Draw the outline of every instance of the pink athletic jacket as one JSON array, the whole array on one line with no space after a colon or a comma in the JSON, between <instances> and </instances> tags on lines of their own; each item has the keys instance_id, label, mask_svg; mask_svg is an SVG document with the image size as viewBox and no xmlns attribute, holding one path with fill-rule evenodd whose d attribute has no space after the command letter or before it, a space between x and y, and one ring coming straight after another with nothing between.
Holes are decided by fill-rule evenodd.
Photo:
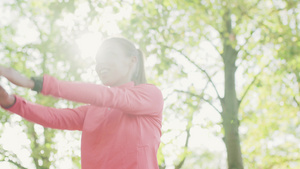
<instances>
[{"instance_id":1,"label":"pink athletic jacket","mask_svg":"<svg viewBox=\"0 0 300 169\"><path fill-rule=\"evenodd\" d=\"M163 105L163 98L160 90L153 85L147 84L142 84L135 86L133 82L128 83L117 87L108 87L101 85L85 83L60 81L50 76L45 75L43 85L42 94L63 98L69 100L89 104L73 109L57 109L43 106L28 102L16 95L16 103L8 110L21 116L28 120L42 125L51 128L73 130L82 130L81 149L81 153L82 169L158 169L157 152L160 143Z\"/></svg>"}]
</instances>

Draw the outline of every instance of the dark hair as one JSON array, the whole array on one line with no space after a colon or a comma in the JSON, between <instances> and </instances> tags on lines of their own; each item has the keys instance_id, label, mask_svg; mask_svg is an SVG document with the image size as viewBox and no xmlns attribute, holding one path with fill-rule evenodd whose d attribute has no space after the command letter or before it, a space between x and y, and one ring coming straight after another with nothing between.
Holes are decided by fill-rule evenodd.
<instances>
[{"instance_id":1,"label":"dark hair","mask_svg":"<svg viewBox=\"0 0 300 169\"><path fill-rule=\"evenodd\" d=\"M136 56L138 61L137 62L136 70L135 71L133 75L131 80L134 81L135 85L147 83L146 74L145 76L144 59L143 54L141 50L136 48L132 42L124 38L116 37L111 37L113 38L109 38L103 41L102 45L106 43L118 44L123 49L127 56Z\"/></svg>"}]
</instances>

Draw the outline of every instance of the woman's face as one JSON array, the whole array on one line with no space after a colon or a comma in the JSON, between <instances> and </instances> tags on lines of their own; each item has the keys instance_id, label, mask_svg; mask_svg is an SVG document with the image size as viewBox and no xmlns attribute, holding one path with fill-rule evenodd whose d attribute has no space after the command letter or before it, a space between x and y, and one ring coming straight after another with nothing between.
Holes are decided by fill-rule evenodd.
<instances>
[{"instance_id":1,"label":"woman's face","mask_svg":"<svg viewBox=\"0 0 300 169\"><path fill-rule=\"evenodd\" d=\"M100 48L97 54L96 59L96 71L99 77L103 84L103 85L110 86L118 86L126 83L130 81L131 81L132 70L134 61L133 63L132 57L126 56L124 51L123 50L119 45L113 44L109 43L111 44L103 44Z\"/></svg>"}]
</instances>

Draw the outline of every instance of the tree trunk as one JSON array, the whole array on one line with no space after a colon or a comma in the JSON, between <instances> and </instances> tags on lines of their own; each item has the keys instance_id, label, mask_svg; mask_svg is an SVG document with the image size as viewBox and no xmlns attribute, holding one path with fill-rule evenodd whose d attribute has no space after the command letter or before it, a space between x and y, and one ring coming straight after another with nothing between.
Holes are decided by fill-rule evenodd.
<instances>
[{"instance_id":1,"label":"tree trunk","mask_svg":"<svg viewBox=\"0 0 300 169\"><path fill-rule=\"evenodd\" d=\"M238 111L239 107L238 100L236 96L235 81L235 75L236 69L235 62L237 57L237 53L231 46L227 44L228 45L224 45L224 51L223 56L225 71L224 70L225 80L225 94L222 100L222 105L223 111L222 113L223 125L225 132L224 140L226 147L227 151L227 155L228 169L243 169L243 163L241 150L238 127L239 129Z\"/></svg>"},{"instance_id":2,"label":"tree trunk","mask_svg":"<svg viewBox=\"0 0 300 169\"><path fill-rule=\"evenodd\" d=\"M243 169L243 163L240 143L239 132L238 128L239 128L238 112L239 106L239 101L236 95L235 76L236 68L237 68L235 64L237 57L238 52L234 48L236 42L235 35L232 30L231 12L228 8L228 10L223 16L224 26L225 28L223 33L222 31L223 48L223 52L222 56L224 64L224 79L225 81L224 96L221 100L222 109L223 109L222 115L224 131L225 131L224 140L226 147L227 151L227 155L228 169Z\"/></svg>"}]
</instances>

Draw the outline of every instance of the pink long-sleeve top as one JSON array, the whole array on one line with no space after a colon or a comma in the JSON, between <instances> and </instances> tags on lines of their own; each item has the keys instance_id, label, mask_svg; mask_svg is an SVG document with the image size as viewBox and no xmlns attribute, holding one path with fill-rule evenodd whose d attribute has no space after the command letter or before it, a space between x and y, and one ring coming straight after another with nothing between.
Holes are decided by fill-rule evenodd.
<instances>
[{"instance_id":1,"label":"pink long-sleeve top","mask_svg":"<svg viewBox=\"0 0 300 169\"><path fill-rule=\"evenodd\" d=\"M17 114L32 122L40 124L46 127L59 129L78 130L82 130L81 149L81 155L82 169L158 169L157 152L160 143L162 119L163 99L161 92L158 88L150 84L144 84L136 85L132 82L116 87L109 87L101 85L85 83L60 81L46 74L43 78L43 87L41 93L45 95L49 95L73 101L88 104L74 109L59 109L47 107L28 102L20 97L16 96L16 103L7 110Z\"/></svg>"}]
</instances>

